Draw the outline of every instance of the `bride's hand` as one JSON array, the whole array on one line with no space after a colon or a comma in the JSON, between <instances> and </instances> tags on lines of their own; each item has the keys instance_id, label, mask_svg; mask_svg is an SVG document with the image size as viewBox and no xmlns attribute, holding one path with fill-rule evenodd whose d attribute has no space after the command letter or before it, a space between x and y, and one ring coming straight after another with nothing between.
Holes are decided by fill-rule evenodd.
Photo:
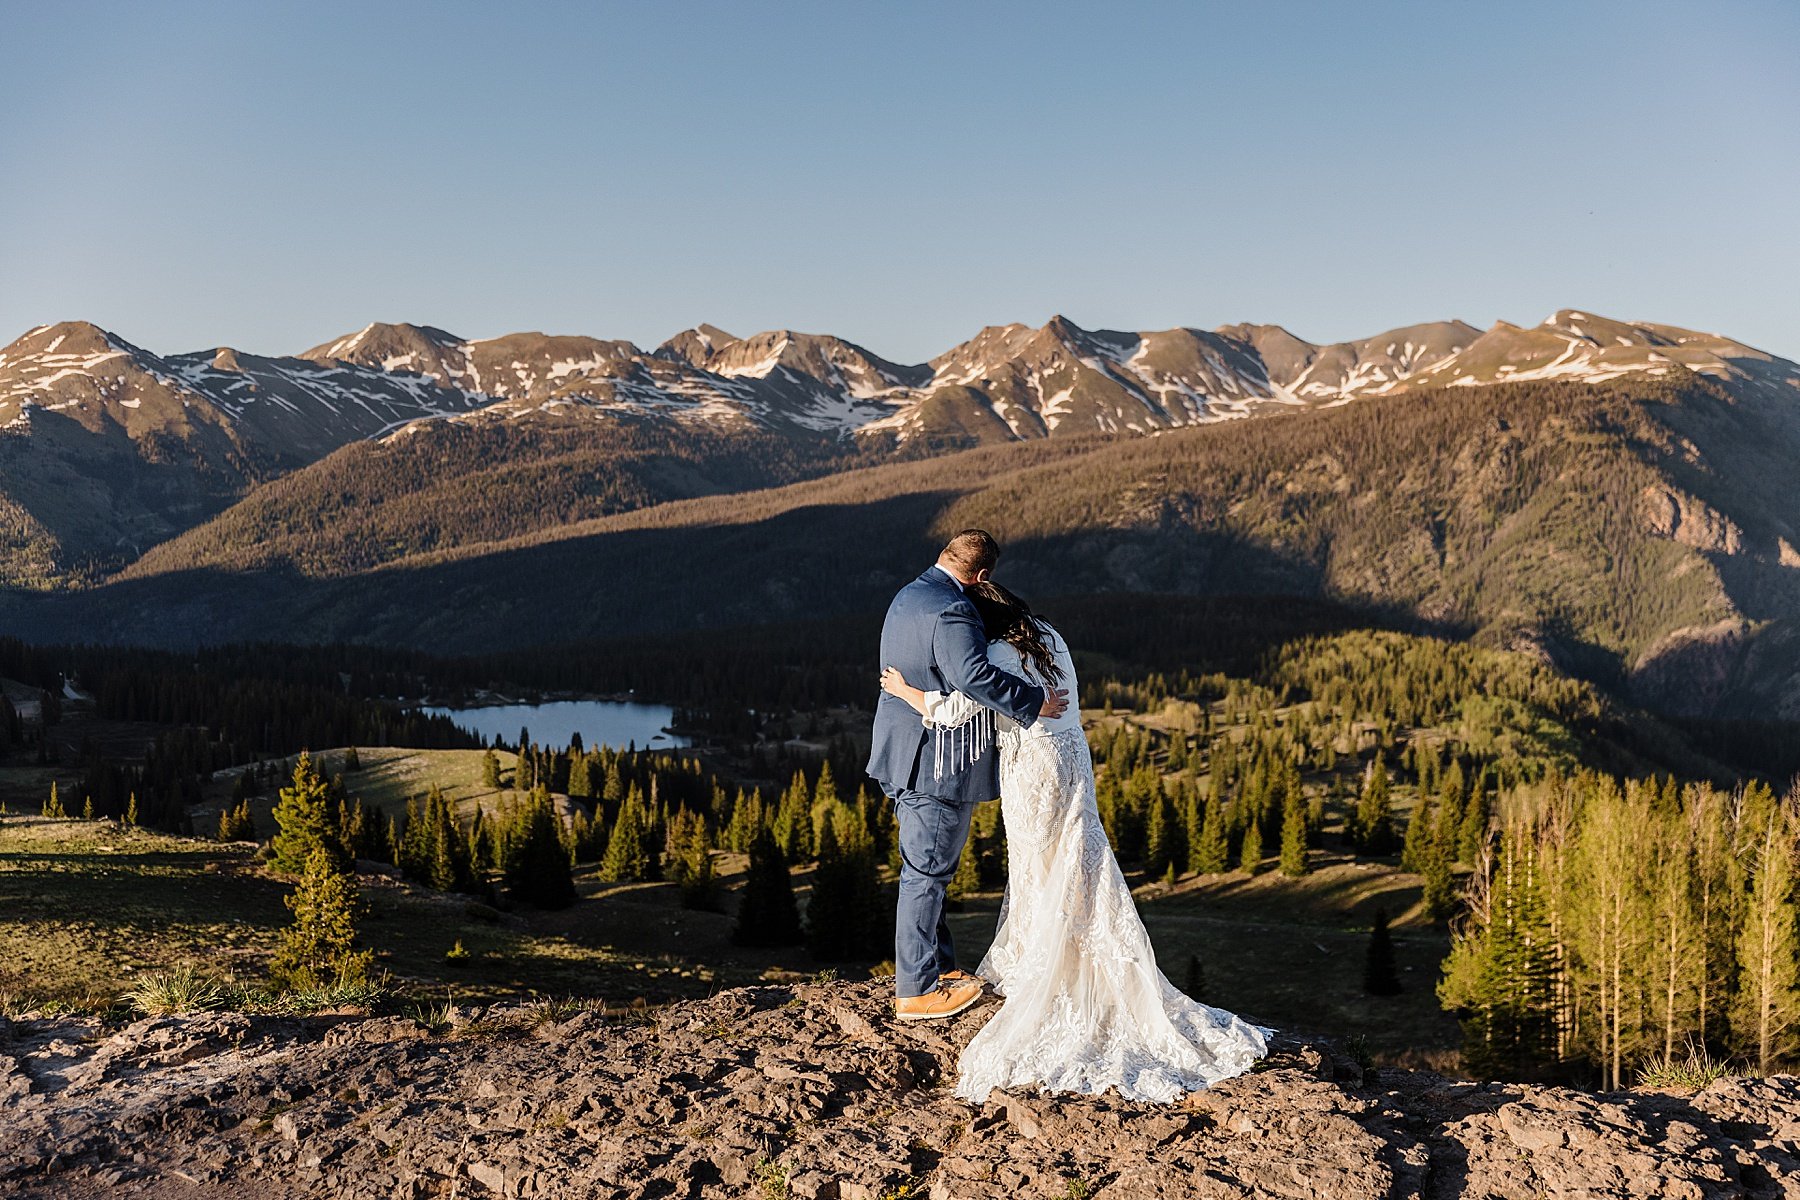
<instances>
[{"instance_id":1,"label":"bride's hand","mask_svg":"<svg viewBox=\"0 0 1800 1200\"><path fill-rule=\"evenodd\" d=\"M902 698L908 685L900 671L896 667L888 666L881 671L880 681L882 689L889 694Z\"/></svg>"}]
</instances>

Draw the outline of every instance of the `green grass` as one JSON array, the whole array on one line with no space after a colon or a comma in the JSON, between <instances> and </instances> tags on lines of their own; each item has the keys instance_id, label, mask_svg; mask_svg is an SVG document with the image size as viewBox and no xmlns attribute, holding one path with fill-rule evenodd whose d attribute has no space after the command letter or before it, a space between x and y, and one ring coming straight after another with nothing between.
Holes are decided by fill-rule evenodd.
<instances>
[{"instance_id":1,"label":"green grass","mask_svg":"<svg viewBox=\"0 0 1800 1200\"><path fill-rule=\"evenodd\" d=\"M1669 1054L1656 1056L1646 1061L1638 1071L1637 1086L1641 1088L1663 1090L1699 1090L1730 1073L1729 1065L1725 1061L1713 1058L1703 1047L1690 1044L1684 1055Z\"/></svg>"},{"instance_id":2,"label":"green grass","mask_svg":"<svg viewBox=\"0 0 1800 1200\"><path fill-rule=\"evenodd\" d=\"M272 932L289 916L281 902L287 886L254 870L246 847L225 847L97 822L10 816L0 821L0 991L66 1000L97 995L115 998L133 986L138 975L192 964L222 978L255 974L272 944Z\"/></svg>"},{"instance_id":3,"label":"green grass","mask_svg":"<svg viewBox=\"0 0 1800 1200\"><path fill-rule=\"evenodd\" d=\"M141 973L122 999L138 1012L147 1015L202 1012L220 1006L227 999L227 990L214 978L189 963L168 970Z\"/></svg>"},{"instance_id":4,"label":"green grass","mask_svg":"<svg viewBox=\"0 0 1800 1200\"><path fill-rule=\"evenodd\" d=\"M278 932L290 918L283 901L292 883L255 864L250 847L168 836L105 822L17 815L0 819L0 995L12 1012L45 1005L112 1011L136 989L153 1005L176 1004L208 979L224 990L219 1003L256 1007L288 1002L258 994ZM753 982L772 970L797 974L814 968L804 951L750 952L731 946L729 916L683 910L674 884L601 884L586 867L576 876L583 899L563 912L503 912L466 897L421 890L383 877L362 877L364 942L377 951L376 965L397 994L453 998L460 1004L523 996L600 997L625 1005L707 994L718 987ZM728 888L741 881L743 856L721 856L721 877ZM467 957L447 960L447 953L460 943ZM356 1002L326 997L320 1005Z\"/></svg>"}]
</instances>

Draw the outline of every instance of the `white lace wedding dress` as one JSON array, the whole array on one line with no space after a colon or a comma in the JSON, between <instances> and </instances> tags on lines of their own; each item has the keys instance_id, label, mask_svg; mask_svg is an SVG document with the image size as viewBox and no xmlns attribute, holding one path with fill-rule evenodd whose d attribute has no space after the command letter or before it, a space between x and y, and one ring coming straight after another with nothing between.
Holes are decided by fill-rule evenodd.
<instances>
[{"instance_id":1,"label":"white lace wedding dress","mask_svg":"<svg viewBox=\"0 0 1800 1200\"><path fill-rule=\"evenodd\" d=\"M1243 1072L1266 1053L1269 1030L1189 998L1163 976L1097 811L1091 757L1074 703L1061 717L1022 728L962 695L927 692L925 722L943 732L979 719L997 721L1003 815L1010 870L994 941L978 970L1006 1000L997 1014L979 1031L960 1057L956 1096L981 1104L993 1087L1096 1094L1115 1087L1124 1098L1166 1102ZM1071 698L1078 694L1073 665L1063 639L1044 627ZM1034 679L1009 643L992 643L989 657L1003 670Z\"/></svg>"}]
</instances>

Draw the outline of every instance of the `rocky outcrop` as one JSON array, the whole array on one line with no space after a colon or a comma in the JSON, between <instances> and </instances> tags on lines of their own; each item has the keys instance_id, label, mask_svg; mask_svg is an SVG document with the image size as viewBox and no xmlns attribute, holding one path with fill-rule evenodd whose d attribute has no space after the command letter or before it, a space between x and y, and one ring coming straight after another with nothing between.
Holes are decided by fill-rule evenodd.
<instances>
[{"instance_id":1,"label":"rocky outcrop","mask_svg":"<svg viewBox=\"0 0 1800 1200\"><path fill-rule=\"evenodd\" d=\"M1739 553L1744 549L1742 532L1731 519L1696 498L1661 485L1648 485L1639 493L1638 516L1647 532L1702 551L1730 555Z\"/></svg>"},{"instance_id":2,"label":"rocky outcrop","mask_svg":"<svg viewBox=\"0 0 1800 1200\"><path fill-rule=\"evenodd\" d=\"M235 1014L150 1018L120 1027L54 1018L0 1024L0 1192L17 1196L252 1197L793 1197L797 1200L981 1197L1800 1197L1800 1078L1728 1079L1692 1095L1654 1092L1590 1094L1560 1088L1457 1082L1424 1072L1364 1069L1328 1042L1283 1036L1261 1068L1173 1106L1143 1105L1107 1098L996 1093L980 1108L955 1100L950 1088L959 1049L991 1013L992 1000L946 1025L901 1025L889 1020L882 983L821 983L736 989L652 1015L520 1006L457 1013L448 1028L397 1017L254 1018Z\"/></svg>"}]
</instances>

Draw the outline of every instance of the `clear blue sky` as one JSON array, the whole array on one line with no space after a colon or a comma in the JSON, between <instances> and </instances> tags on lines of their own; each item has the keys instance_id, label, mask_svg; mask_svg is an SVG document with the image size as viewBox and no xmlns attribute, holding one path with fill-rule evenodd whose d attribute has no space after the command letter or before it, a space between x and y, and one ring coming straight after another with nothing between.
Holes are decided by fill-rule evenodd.
<instances>
[{"instance_id":1,"label":"clear blue sky","mask_svg":"<svg viewBox=\"0 0 1800 1200\"><path fill-rule=\"evenodd\" d=\"M525 329L629 338L647 346L702 320L741 334L777 326L838 333L898 360L923 360L989 324L1066 315L1082 325L1132 329L1264 320L1320 342L1435 318L1534 323L1560 306L1713 330L1800 358L1800 3L1632 3L801 4L93 3L0 3L0 344L41 321L89 318L157 352L230 345L260 353L291 353L376 320L430 322L472 338Z\"/></svg>"}]
</instances>

